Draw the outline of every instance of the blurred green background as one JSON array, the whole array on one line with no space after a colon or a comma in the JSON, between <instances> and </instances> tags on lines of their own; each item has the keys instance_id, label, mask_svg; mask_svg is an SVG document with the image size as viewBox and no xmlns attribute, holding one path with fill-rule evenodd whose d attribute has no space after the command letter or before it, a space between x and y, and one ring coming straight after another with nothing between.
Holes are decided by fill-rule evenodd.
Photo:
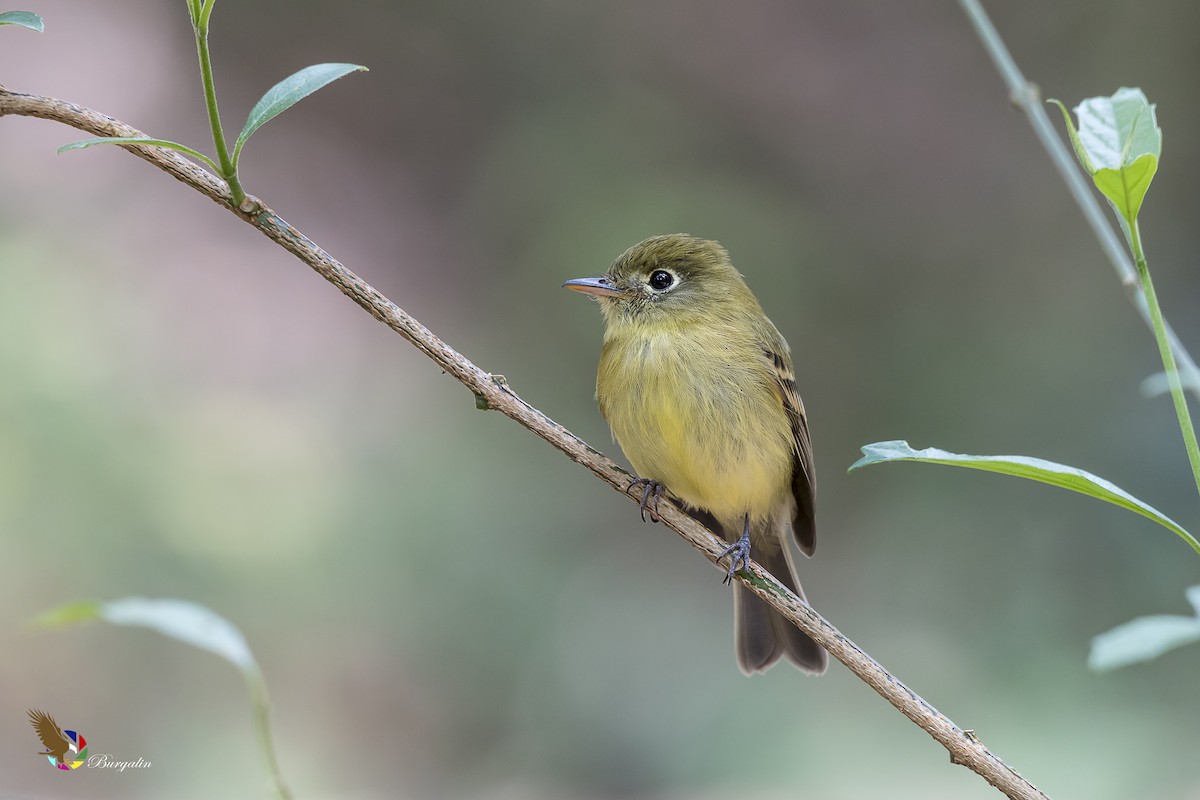
<instances>
[{"instance_id":1,"label":"blurred green background","mask_svg":"<svg viewBox=\"0 0 1200 800\"><path fill-rule=\"evenodd\" d=\"M1182 613L1200 563L1183 542L1144 519L1082 497L1001 477L912 464L845 474L862 444L892 437L963 452L1028 454L1076 465L1110 479L1195 530L1197 502L1169 399L1141 397L1138 382L1158 368L1155 346L954 2L424 2L259 0L217 3L212 39L222 111L233 134L265 88L311 62L352 61L371 67L317 94L259 132L244 152L243 181L258 196L482 367L505 375L523 398L618 458L591 396L602 325L593 305L558 288L565 278L601 272L622 249L647 235L681 230L722 240L792 346L817 451L820 547L802 575L814 606L903 680L1056 798L1199 798L1197 647L1111 675L1084 670L1089 637L1141 613ZM206 200L117 149L54 154L82 134L42 120L0 119L0 699L0 792L14 797L193 798L269 796L239 675L223 661L147 631L96 626L60 633L30 634L24 623L42 610L80 597L175 596L206 604L244 630L271 686L281 764L299 798L989 798L999 796L837 664L820 680L783 668L746 680L733 661L730 593L715 570L667 530L641 524L633 506L502 415L476 412L470 393L281 250ZM1141 216L1148 254L1168 319L1200 355L1198 201L1195 2L1073 2L992 4L997 24L1029 78L1069 105L1127 84L1145 88L1165 130L1164 160ZM46 18L47 33L0 29L0 84L95 107L151 134L210 149L184 2L13 0ZM93 751L153 761L148 771L53 773L41 759L24 711L37 705L89 738Z\"/></svg>"}]
</instances>

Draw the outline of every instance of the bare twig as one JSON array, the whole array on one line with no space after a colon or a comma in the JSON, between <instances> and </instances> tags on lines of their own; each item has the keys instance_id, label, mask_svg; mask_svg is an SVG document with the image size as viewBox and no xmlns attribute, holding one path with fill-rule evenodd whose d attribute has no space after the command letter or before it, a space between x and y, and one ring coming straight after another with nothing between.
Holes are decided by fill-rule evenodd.
<instances>
[{"instance_id":1,"label":"bare twig","mask_svg":"<svg viewBox=\"0 0 1200 800\"><path fill-rule=\"evenodd\" d=\"M542 438L623 494L632 477L602 454L516 395L503 379L483 371L257 200L234 207L224 182L172 151L160 148L130 145L126 149L229 209L304 262L376 318L397 332L472 391L479 405L503 413ZM953 762L970 768L1013 800L1048 800L1044 794L982 745L974 733L965 732L902 683L757 564L752 563L736 577L824 647L869 686L947 749ZM0 115L22 115L54 120L97 136L121 137L142 136L140 132L112 118L61 100L11 92L0 87ZM669 502L661 504L661 520L714 563L726 544Z\"/></svg>"}]
</instances>

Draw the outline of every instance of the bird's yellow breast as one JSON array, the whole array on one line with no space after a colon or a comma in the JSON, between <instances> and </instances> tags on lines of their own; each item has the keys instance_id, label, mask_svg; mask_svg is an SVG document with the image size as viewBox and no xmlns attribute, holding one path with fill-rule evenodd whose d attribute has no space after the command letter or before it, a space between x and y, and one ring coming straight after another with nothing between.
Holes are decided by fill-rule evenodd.
<instances>
[{"instance_id":1,"label":"bird's yellow breast","mask_svg":"<svg viewBox=\"0 0 1200 800\"><path fill-rule=\"evenodd\" d=\"M776 515L790 493L794 438L777 388L757 342L718 326L691 327L680 330L651 331L641 328L607 335L598 374L597 398L620 446L640 476L659 481L687 505L709 510L723 525L740 527L744 514L759 522Z\"/></svg>"}]
</instances>

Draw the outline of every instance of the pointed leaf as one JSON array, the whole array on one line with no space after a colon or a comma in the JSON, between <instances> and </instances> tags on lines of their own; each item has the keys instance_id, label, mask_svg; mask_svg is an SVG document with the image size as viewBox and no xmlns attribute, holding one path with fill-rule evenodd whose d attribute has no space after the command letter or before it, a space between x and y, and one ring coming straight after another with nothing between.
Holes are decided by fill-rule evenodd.
<instances>
[{"instance_id":1,"label":"pointed leaf","mask_svg":"<svg viewBox=\"0 0 1200 800\"><path fill-rule=\"evenodd\" d=\"M58 629L94 620L99 618L103 608L103 604L95 601L80 601L55 608L40 614L30 623L32 627L48 630Z\"/></svg>"},{"instance_id":2,"label":"pointed leaf","mask_svg":"<svg viewBox=\"0 0 1200 800\"><path fill-rule=\"evenodd\" d=\"M220 655L244 672L257 672L257 665L242 634L234 625L205 607L191 602L174 599L153 599L130 597L106 603L88 601L68 604L43 613L31 621L34 628L53 629L95 620L103 620L115 625L138 626L152 629L167 636Z\"/></svg>"},{"instance_id":3,"label":"pointed leaf","mask_svg":"<svg viewBox=\"0 0 1200 800\"><path fill-rule=\"evenodd\" d=\"M1088 667L1095 671L1111 670L1139 662L1151 660L1171 650L1200 640L1200 616L1152 615L1134 619L1093 638L1088 659ZM1200 587L1194 586L1187 590L1188 599L1200 613Z\"/></svg>"},{"instance_id":4,"label":"pointed leaf","mask_svg":"<svg viewBox=\"0 0 1200 800\"><path fill-rule=\"evenodd\" d=\"M153 599L130 597L104 604L101 617L112 624L145 627L221 656L242 670L258 670L243 634L231 623L206 607L191 602L173 599Z\"/></svg>"},{"instance_id":5,"label":"pointed leaf","mask_svg":"<svg viewBox=\"0 0 1200 800\"><path fill-rule=\"evenodd\" d=\"M1102 192L1119 214L1126 221L1136 218L1145 195L1157 169L1157 158L1146 153L1123 170L1100 169L1092 176L1094 184Z\"/></svg>"},{"instance_id":6,"label":"pointed leaf","mask_svg":"<svg viewBox=\"0 0 1200 800\"><path fill-rule=\"evenodd\" d=\"M70 604L39 615L33 623L39 627L54 628L83 621L102 619L114 625L145 627L223 657L239 669L249 691L258 738L262 746L265 763L279 798L291 797L278 766L269 717L269 703L265 681L243 635L232 623L205 607L195 603L176 599L153 599L130 597L107 603L86 602Z\"/></svg>"},{"instance_id":7,"label":"pointed leaf","mask_svg":"<svg viewBox=\"0 0 1200 800\"><path fill-rule=\"evenodd\" d=\"M866 445L861 448L864 455L850 467L850 471L869 465L899 461L915 461L950 465L1001 473L1046 483L1103 500L1139 514L1160 524L1177 534L1200 554L1200 544L1188 532L1168 517L1110 482L1083 470L1032 457L1020 456L984 456L957 454L935 448L914 451L903 439Z\"/></svg>"},{"instance_id":8,"label":"pointed leaf","mask_svg":"<svg viewBox=\"0 0 1200 800\"><path fill-rule=\"evenodd\" d=\"M217 165L205 155L185 145L168 140L150 138L146 137L98 137L75 142L59 147L57 153L62 153L70 150L83 149L102 144L126 145L130 144L162 147L179 151L205 163L214 171L220 173Z\"/></svg>"},{"instance_id":9,"label":"pointed leaf","mask_svg":"<svg viewBox=\"0 0 1200 800\"><path fill-rule=\"evenodd\" d=\"M11 11L0 13L0 25L15 25L39 32L44 32L44 24L42 18L36 13L24 11Z\"/></svg>"},{"instance_id":10,"label":"pointed leaf","mask_svg":"<svg viewBox=\"0 0 1200 800\"><path fill-rule=\"evenodd\" d=\"M1056 104L1060 109L1066 125L1071 143L1078 160L1089 175L1095 174L1096 170L1080 140L1078 131L1068 111L1063 103L1056 99L1048 99L1047 102Z\"/></svg>"},{"instance_id":11,"label":"pointed leaf","mask_svg":"<svg viewBox=\"0 0 1200 800\"><path fill-rule=\"evenodd\" d=\"M264 124L299 101L328 84L352 72L359 71L367 71L366 67L350 64L327 63L310 66L295 73L277 84L267 91L252 109L241 133L236 140L234 151L234 159L236 163L241 150L248 138Z\"/></svg>"}]
</instances>

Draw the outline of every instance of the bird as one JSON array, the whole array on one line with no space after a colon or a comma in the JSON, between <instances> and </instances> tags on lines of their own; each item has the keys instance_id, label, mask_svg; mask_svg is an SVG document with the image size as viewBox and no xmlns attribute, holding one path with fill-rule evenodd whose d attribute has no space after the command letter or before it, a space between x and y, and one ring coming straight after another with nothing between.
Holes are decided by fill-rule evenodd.
<instances>
[{"instance_id":1,"label":"bird","mask_svg":"<svg viewBox=\"0 0 1200 800\"><path fill-rule=\"evenodd\" d=\"M719 559L729 557L725 583L748 562L752 548L758 562L801 598L805 598L794 570L794 547L810 557L815 547L814 465L806 412L796 387L790 349L719 242L680 233L650 237L625 250L602 276L566 280L563 287L592 296L598 303L606 325L596 382L596 400L619 445L638 475L628 487L642 489L641 509L654 519L658 500L664 494L680 502L685 511L718 534L729 544ZM740 583L734 591L735 651L739 668L747 675L764 672L784 657L806 674L822 674L827 668L827 651Z\"/></svg>"},{"instance_id":2,"label":"bird","mask_svg":"<svg viewBox=\"0 0 1200 800\"><path fill-rule=\"evenodd\" d=\"M66 763L73 744L68 738L50 715L39 710L28 710L29 717L36 733L46 749L38 754L53 757L58 765Z\"/></svg>"}]
</instances>

